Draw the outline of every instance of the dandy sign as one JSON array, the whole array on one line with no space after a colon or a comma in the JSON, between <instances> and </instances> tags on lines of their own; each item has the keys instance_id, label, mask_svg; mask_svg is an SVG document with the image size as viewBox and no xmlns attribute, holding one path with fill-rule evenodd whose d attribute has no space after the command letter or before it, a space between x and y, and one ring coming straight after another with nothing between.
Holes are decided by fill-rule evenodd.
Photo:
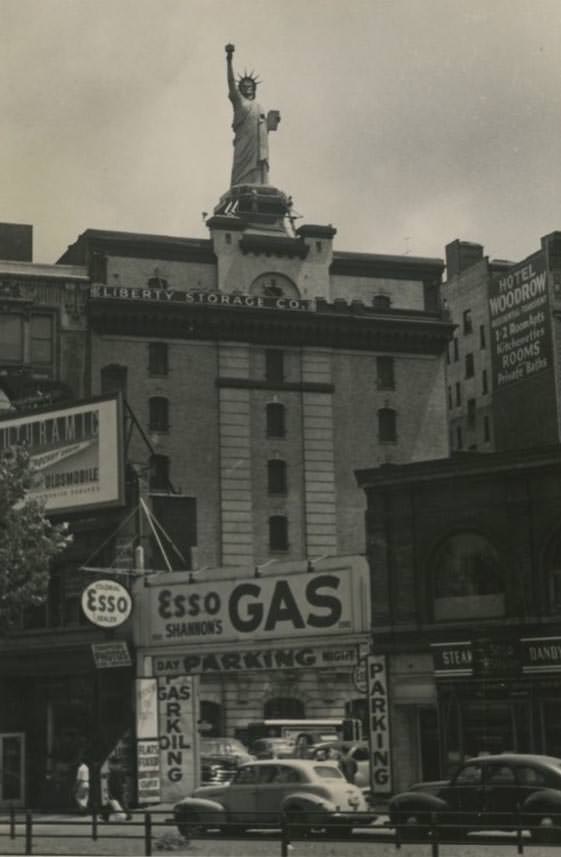
<instances>
[{"instance_id":1,"label":"dandy sign","mask_svg":"<svg viewBox=\"0 0 561 857\"><path fill-rule=\"evenodd\" d=\"M324 571L312 573L290 573L260 578L229 579L197 584L189 583L185 576L166 576L166 581L137 589L137 597L143 608L137 611L140 620L137 625L139 645L171 647L186 643L213 649L217 644L235 641L252 645L255 640L287 638L293 639L368 632L368 579L366 562L361 558L355 558L354 564L339 563Z\"/></svg>"}]
</instances>

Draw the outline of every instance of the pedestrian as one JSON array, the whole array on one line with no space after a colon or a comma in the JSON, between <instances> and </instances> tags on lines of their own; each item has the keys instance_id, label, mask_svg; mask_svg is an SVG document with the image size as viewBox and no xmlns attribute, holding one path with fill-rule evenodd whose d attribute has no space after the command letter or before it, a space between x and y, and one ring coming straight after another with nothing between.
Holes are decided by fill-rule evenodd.
<instances>
[{"instance_id":1,"label":"pedestrian","mask_svg":"<svg viewBox=\"0 0 561 857\"><path fill-rule=\"evenodd\" d=\"M109 760L109 773L107 783L107 792L108 800L102 812L102 816L106 821L110 821L112 815L117 820L127 820L131 818L128 806L125 778L118 757L112 756Z\"/></svg>"},{"instance_id":2,"label":"pedestrian","mask_svg":"<svg viewBox=\"0 0 561 857\"><path fill-rule=\"evenodd\" d=\"M90 794L90 775L89 768L83 755L79 757L79 763L77 768L74 786L74 797L81 814L87 814Z\"/></svg>"},{"instance_id":3,"label":"pedestrian","mask_svg":"<svg viewBox=\"0 0 561 857\"><path fill-rule=\"evenodd\" d=\"M355 759L349 754L345 754L340 756L338 764L341 771L349 783L354 783L356 774L358 770L358 765Z\"/></svg>"}]
</instances>

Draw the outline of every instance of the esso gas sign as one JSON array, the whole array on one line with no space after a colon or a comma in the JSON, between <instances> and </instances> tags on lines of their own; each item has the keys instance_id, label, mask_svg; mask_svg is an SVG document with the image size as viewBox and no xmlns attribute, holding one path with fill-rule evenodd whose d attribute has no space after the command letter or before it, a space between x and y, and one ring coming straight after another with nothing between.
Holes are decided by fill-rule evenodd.
<instances>
[{"instance_id":1,"label":"esso gas sign","mask_svg":"<svg viewBox=\"0 0 561 857\"><path fill-rule=\"evenodd\" d=\"M132 607L132 600L128 591L120 584L111 580L97 580L88 585L82 594L81 604L84 614L93 624L107 628L120 626L129 617Z\"/></svg>"}]
</instances>

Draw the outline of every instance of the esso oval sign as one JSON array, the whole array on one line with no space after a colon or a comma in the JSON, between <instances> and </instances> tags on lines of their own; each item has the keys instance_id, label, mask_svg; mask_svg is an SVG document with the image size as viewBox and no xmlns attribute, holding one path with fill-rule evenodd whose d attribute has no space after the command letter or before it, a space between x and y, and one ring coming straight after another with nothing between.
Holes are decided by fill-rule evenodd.
<instances>
[{"instance_id":1,"label":"esso oval sign","mask_svg":"<svg viewBox=\"0 0 561 857\"><path fill-rule=\"evenodd\" d=\"M132 600L128 591L118 582L111 580L97 580L88 585L82 594L81 604L85 616L94 624L103 627L116 627L122 624L129 617L132 607Z\"/></svg>"}]
</instances>

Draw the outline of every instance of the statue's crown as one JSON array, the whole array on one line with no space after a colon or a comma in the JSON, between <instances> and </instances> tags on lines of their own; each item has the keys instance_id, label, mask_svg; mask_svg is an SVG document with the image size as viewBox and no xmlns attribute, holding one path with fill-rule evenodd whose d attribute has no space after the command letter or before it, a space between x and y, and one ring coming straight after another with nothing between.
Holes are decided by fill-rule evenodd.
<instances>
[{"instance_id":1,"label":"statue's crown","mask_svg":"<svg viewBox=\"0 0 561 857\"><path fill-rule=\"evenodd\" d=\"M262 82L255 74L253 70L248 73L244 68L244 72L243 76L238 74L238 86L244 82L250 82L256 87Z\"/></svg>"}]
</instances>

